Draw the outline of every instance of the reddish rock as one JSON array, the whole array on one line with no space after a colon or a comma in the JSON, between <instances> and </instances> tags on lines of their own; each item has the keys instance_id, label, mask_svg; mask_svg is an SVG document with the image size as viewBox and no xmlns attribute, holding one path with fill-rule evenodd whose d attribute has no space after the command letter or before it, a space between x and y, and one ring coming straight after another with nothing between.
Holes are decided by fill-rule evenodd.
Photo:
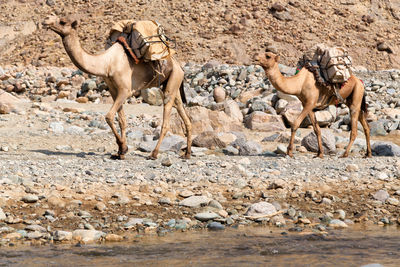
<instances>
[{"instance_id":1,"label":"reddish rock","mask_svg":"<svg viewBox=\"0 0 400 267\"><path fill-rule=\"evenodd\" d=\"M245 126L250 129L252 130L265 131L284 131L286 128L280 115L272 115L264 113L264 112L257 111L252 113L245 118Z\"/></svg>"}]
</instances>

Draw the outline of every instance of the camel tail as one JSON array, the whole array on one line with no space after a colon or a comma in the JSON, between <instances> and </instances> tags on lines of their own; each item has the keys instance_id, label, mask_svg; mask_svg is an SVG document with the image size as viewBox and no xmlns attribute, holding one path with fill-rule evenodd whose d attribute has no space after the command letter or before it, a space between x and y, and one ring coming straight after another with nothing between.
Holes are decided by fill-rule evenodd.
<instances>
[{"instance_id":1,"label":"camel tail","mask_svg":"<svg viewBox=\"0 0 400 267\"><path fill-rule=\"evenodd\" d=\"M182 82L180 86L180 93L182 101L184 104L187 104L187 101L184 88L184 82Z\"/></svg>"}]
</instances>

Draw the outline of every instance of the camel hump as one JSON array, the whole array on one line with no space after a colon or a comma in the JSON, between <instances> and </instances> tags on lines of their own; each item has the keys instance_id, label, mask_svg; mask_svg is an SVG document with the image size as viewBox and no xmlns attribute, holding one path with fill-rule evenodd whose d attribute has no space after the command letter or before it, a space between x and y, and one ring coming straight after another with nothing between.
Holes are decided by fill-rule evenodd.
<instances>
[{"instance_id":1,"label":"camel hump","mask_svg":"<svg viewBox=\"0 0 400 267\"><path fill-rule=\"evenodd\" d=\"M164 28L160 24L155 21L145 21L123 20L113 24L107 41L112 43L116 41L121 34L124 37L137 58L146 62L150 61L163 60L175 54L175 50L171 48L171 40L165 35Z\"/></svg>"}]
</instances>

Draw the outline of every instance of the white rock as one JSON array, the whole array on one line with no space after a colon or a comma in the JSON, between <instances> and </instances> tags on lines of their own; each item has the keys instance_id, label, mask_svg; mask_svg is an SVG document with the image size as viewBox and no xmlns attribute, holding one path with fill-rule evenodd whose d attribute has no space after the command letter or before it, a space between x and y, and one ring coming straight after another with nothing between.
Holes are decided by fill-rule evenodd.
<instances>
[{"instance_id":1,"label":"white rock","mask_svg":"<svg viewBox=\"0 0 400 267\"><path fill-rule=\"evenodd\" d=\"M187 198L186 198L179 203L179 206L182 206L194 208L199 207L202 205L208 205L208 203L212 200L205 196L192 196Z\"/></svg>"},{"instance_id":2,"label":"white rock","mask_svg":"<svg viewBox=\"0 0 400 267\"><path fill-rule=\"evenodd\" d=\"M274 205L268 202L257 202L259 203L255 203L250 206L246 213L247 216L268 215L278 212L277 211Z\"/></svg>"},{"instance_id":3,"label":"white rock","mask_svg":"<svg viewBox=\"0 0 400 267\"><path fill-rule=\"evenodd\" d=\"M81 229L73 231L72 235L73 239L78 240L84 243L90 243L95 242L101 239L105 234L104 232L95 230L82 230Z\"/></svg>"}]
</instances>

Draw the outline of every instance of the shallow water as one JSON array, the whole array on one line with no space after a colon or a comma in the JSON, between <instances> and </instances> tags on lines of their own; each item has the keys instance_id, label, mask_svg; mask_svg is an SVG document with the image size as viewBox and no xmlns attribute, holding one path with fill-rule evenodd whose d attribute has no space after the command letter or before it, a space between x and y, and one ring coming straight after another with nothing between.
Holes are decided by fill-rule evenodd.
<instances>
[{"instance_id":1,"label":"shallow water","mask_svg":"<svg viewBox=\"0 0 400 267\"><path fill-rule=\"evenodd\" d=\"M0 248L0 266L146 266L361 266L367 264L378 263L384 266L400 266L400 230L395 227L386 228L376 227L367 229L334 230L325 235L313 233L295 233L282 230L262 227L248 227L241 229L231 229L219 232L201 231L169 234L163 237L141 237L132 243L105 245L85 245L81 247L62 245L34 247Z\"/></svg>"}]
</instances>

